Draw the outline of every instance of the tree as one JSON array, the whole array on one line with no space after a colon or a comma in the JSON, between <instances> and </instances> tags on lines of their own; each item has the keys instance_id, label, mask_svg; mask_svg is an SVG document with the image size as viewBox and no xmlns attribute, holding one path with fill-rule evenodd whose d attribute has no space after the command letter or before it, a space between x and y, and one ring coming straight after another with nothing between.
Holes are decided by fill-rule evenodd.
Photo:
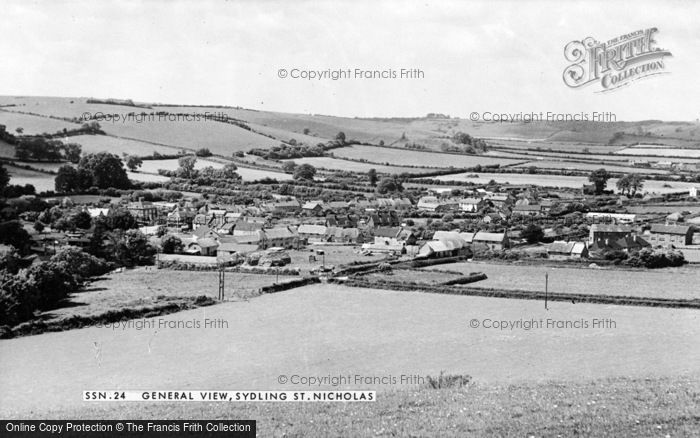
<instances>
[{"instance_id":1,"label":"tree","mask_svg":"<svg viewBox=\"0 0 700 438\"><path fill-rule=\"evenodd\" d=\"M9 173L2 163L0 163L0 191L6 188L8 185L10 181L10 177Z\"/></svg>"},{"instance_id":2,"label":"tree","mask_svg":"<svg viewBox=\"0 0 700 438\"><path fill-rule=\"evenodd\" d=\"M91 277L102 275L110 271L110 266L103 260L87 253L77 247L70 246L61 250L56 254L51 257L50 261L64 265L65 269L75 278L76 282L81 282Z\"/></svg>"},{"instance_id":3,"label":"tree","mask_svg":"<svg viewBox=\"0 0 700 438\"><path fill-rule=\"evenodd\" d=\"M163 238L161 242L161 246L163 254L172 254L176 253L181 252L184 247L182 240L178 237L174 235L168 235Z\"/></svg>"},{"instance_id":4,"label":"tree","mask_svg":"<svg viewBox=\"0 0 700 438\"><path fill-rule=\"evenodd\" d=\"M642 176L638 174L631 174L630 181L630 190L633 197L636 193L642 189L644 184L644 180Z\"/></svg>"},{"instance_id":5,"label":"tree","mask_svg":"<svg viewBox=\"0 0 700 438\"><path fill-rule=\"evenodd\" d=\"M74 143L68 143L63 145L63 150L64 158L69 161L73 163L78 163L80 159L82 148L80 144Z\"/></svg>"},{"instance_id":6,"label":"tree","mask_svg":"<svg viewBox=\"0 0 700 438\"><path fill-rule=\"evenodd\" d=\"M207 148L199 148L195 153L196 156L201 157L208 157L212 155L212 152Z\"/></svg>"},{"instance_id":7,"label":"tree","mask_svg":"<svg viewBox=\"0 0 700 438\"><path fill-rule=\"evenodd\" d=\"M127 155L126 160L126 165L129 170L133 172L137 171L137 169L141 167L143 163L143 161L139 156L133 155Z\"/></svg>"},{"instance_id":8,"label":"tree","mask_svg":"<svg viewBox=\"0 0 700 438\"><path fill-rule=\"evenodd\" d=\"M30 237L27 231L25 230L20 222L16 220L11 220L13 221L0 222L0 243L8 244L16 248L22 254L28 247L30 243Z\"/></svg>"},{"instance_id":9,"label":"tree","mask_svg":"<svg viewBox=\"0 0 700 438\"><path fill-rule=\"evenodd\" d=\"M156 253L155 249L150 245L146 236L138 230L132 229L125 232L118 230L112 232L107 235L109 240L108 249L108 253L112 260L120 265L128 267L153 264L153 257Z\"/></svg>"},{"instance_id":10,"label":"tree","mask_svg":"<svg viewBox=\"0 0 700 438\"><path fill-rule=\"evenodd\" d=\"M398 178L394 176L395 177L387 177L381 180L378 185L376 190L380 194L385 194L391 192L399 192L403 191L402 183Z\"/></svg>"},{"instance_id":11,"label":"tree","mask_svg":"<svg viewBox=\"0 0 700 438\"><path fill-rule=\"evenodd\" d=\"M616 187L621 194L629 193L630 191L631 179L631 174L626 174L618 179L616 183Z\"/></svg>"},{"instance_id":12,"label":"tree","mask_svg":"<svg viewBox=\"0 0 700 438\"><path fill-rule=\"evenodd\" d=\"M178 177L188 179L193 179L197 173L195 169L195 165L197 160L195 156L185 156L178 159L178 163L179 167L176 172Z\"/></svg>"},{"instance_id":13,"label":"tree","mask_svg":"<svg viewBox=\"0 0 700 438\"><path fill-rule=\"evenodd\" d=\"M221 174L223 178L228 179L240 179L240 175L237 172L237 166L233 163L227 163L220 171Z\"/></svg>"},{"instance_id":14,"label":"tree","mask_svg":"<svg viewBox=\"0 0 700 438\"><path fill-rule=\"evenodd\" d=\"M24 131L25 130L21 127L17 127L15 130L17 134L21 135Z\"/></svg>"},{"instance_id":15,"label":"tree","mask_svg":"<svg viewBox=\"0 0 700 438\"><path fill-rule=\"evenodd\" d=\"M131 185L129 181L121 159L116 155L104 152L93 154L88 154L82 157L78 165L79 170L83 170L92 177L92 185L101 188L128 189Z\"/></svg>"},{"instance_id":16,"label":"tree","mask_svg":"<svg viewBox=\"0 0 700 438\"><path fill-rule=\"evenodd\" d=\"M295 167L296 169L296 163L293 161L285 161L282 167L285 173L294 173Z\"/></svg>"},{"instance_id":17,"label":"tree","mask_svg":"<svg viewBox=\"0 0 700 438\"><path fill-rule=\"evenodd\" d=\"M74 192L79 190L79 186L78 171L73 166L67 165L62 165L58 170L57 176L55 178L55 188L56 192L61 193L67 193Z\"/></svg>"},{"instance_id":18,"label":"tree","mask_svg":"<svg viewBox=\"0 0 700 438\"><path fill-rule=\"evenodd\" d=\"M521 237L525 239L528 243L533 244L541 241L544 236L544 232L540 226L535 224L529 224L523 229L521 233Z\"/></svg>"},{"instance_id":19,"label":"tree","mask_svg":"<svg viewBox=\"0 0 700 438\"><path fill-rule=\"evenodd\" d=\"M346 136L344 132L341 131L340 133L339 131L335 138L340 144L344 144L346 140Z\"/></svg>"},{"instance_id":20,"label":"tree","mask_svg":"<svg viewBox=\"0 0 700 438\"><path fill-rule=\"evenodd\" d=\"M309 164L305 163L299 166L294 170L293 179L313 180L314 176L316 173L316 168Z\"/></svg>"},{"instance_id":21,"label":"tree","mask_svg":"<svg viewBox=\"0 0 700 438\"><path fill-rule=\"evenodd\" d=\"M42 222L37 220L37 221L34 222L33 226L34 230L35 230L40 233L44 231L45 226Z\"/></svg>"},{"instance_id":22,"label":"tree","mask_svg":"<svg viewBox=\"0 0 700 438\"><path fill-rule=\"evenodd\" d=\"M610 178L610 174L603 167L592 172L591 173L588 178L589 182L593 183L595 187L595 194L598 195L602 194L605 189L607 185L607 182Z\"/></svg>"},{"instance_id":23,"label":"tree","mask_svg":"<svg viewBox=\"0 0 700 438\"><path fill-rule=\"evenodd\" d=\"M369 182L372 187L376 186L378 179L377 173L376 169L373 168L369 170L368 173Z\"/></svg>"}]
</instances>

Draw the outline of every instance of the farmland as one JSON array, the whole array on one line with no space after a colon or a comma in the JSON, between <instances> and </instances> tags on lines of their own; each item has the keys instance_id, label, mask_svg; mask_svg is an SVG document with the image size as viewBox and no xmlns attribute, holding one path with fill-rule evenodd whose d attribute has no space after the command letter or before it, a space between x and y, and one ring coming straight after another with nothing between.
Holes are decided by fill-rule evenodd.
<instances>
[{"instance_id":1,"label":"farmland","mask_svg":"<svg viewBox=\"0 0 700 438\"><path fill-rule=\"evenodd\" d=\"M645 174L668 174L669 172L665 170L657 169L633 167L616 165L593 163L587 163L558 160L536 160L514 166L515 167L529 167L533 166L537 168L546 169L557 169L580 170L590 171L605 167L608 171L613 172L638 173Z\"/></svg>"},{"instance_id":2,"label":"farmland","mask_svg":"<svg viewBox=\"0 0 700 438\"><path fill-rule=\"evenodd\" d=\"M497 173L480 173L466 172L468 173L453 174L435 177L435 179L443 181L459 181L472 182L476 184L487 184L491 179L498 183L523 184L528 184L551 187L580 188L585 184L589 183L587 177L579 176L548 175L544 174L531 175L527 174ZM687 191L695 184L676 181L663 181L645 180L643 191L655 193L667 193ZM608 182L608 189L614 189L617 179L612 177Z\"/></svg>"},{"instance_id":3,"label":"farmland","mask_svg":"<svg viewBox=\"0 0 700 438\"><path fill-rule=\"evenodd\" d=\"M331 170L337 170L354 172L365 173L371 169L375 169L379 173L395 174L406 173L425 173L433 171L434 169L411 167L391 166L358 162L339 159L328 157L304 157L306 158L295 159L291 160L298 164L310 164L314 167Z\"/></svg>"},{"instance_id":4,"label":"farmland","mask_svg":"<svg viewBox=\"0 0 700 438\"><path fill-rule=\"evenodd\" d=\"M276 379L280 374L323 375L330 373L372 375L437 374L441 371L471 375L478 384L499 384L542 383L557 380L574 384L596 379L661 377L673 379L699 375L700 351L697 341L700 331L696 311L559 303L547 313L539 302L360 289L326 285L315 285L260 297L246 302L233 302L164 316L164 320L185 321L207 317L228 320L228 328L217 330L200 328L159 330L156 337L152 330L114 330L95 327L0 341L0 367L14 371L0 375L0 408L5 417L47 414L49 410L81 409L87 406L74 393L88 387L123 389L172 387L174 381L181 390L219 387L255 389L309 389L292 385L280 385ZM613 318L616 329L544 329L536 331L470 328L468 321L540 319L568 320ZM359 385L364 389L390 391L412 387L388 385ZM102 360L99 366L95 359L94 341L102 345ZM37 391L45 395L41 407L34 402ZM52 367L46 367L45 355L52 357Z\"/></svg>"},{"instance_id":5,"label":"farmland","mask_svg":"<svg viewBox=\"0 0 700 438\"><path fill-rule=\"evenodd\" d=\"M16 128L23 128L23 135L34 135L46 133L52 134L65 129L75 129L81 126L66 121L31 115L17 113L6 111L0 111L0 124L5 125L8 132L15 133Z\"/></svg>"},{"instance_id":6,"label":"farmland","mask_svg":"<svg viewBox=\"0 0 700 438\"><path fill-rule=\"evenodd\" d=\"M655 147L646 147L637 146L628 148L617 151L616 153L620 154L648 156L675 157L700 158L700 149L671 148Z\"/></svg>"},{"instance_id":7,"label":"farmland","mask_svg":"<svg viewBox=\"0 0 700 438\"><path fill-rule=\"evenodd\" d=\"M364 146L354 146L337 149L332 150L332 154L337 157L348 158L355 160L366 160L372 163L389 163L395 166L419 166L445 168L452 167L472 167L478 165L486 166L498 164L503 165L514 164L520 161L507 159L473 155L464 155L424 152L407 149L399 149L382 147Z\"/></svg>"},{"instance_id":8,"label":"farmland","mask_svg":"<svg viewBox=\"0 0 700 438\"><path fill-rule=\"evenodd\" d=\"M150 156L155 153L173 155L183 150L181 149L157 145L109 136L101 135L81 135L66 138L63 142L70 143L77 143L81 145L83 154L88 153L108 152L122 156L123 154L143 156Z\"/></svg>"},{"instance_id":9,"label":"farmland","mask_svg":"<svg viewBox=\"0 0 700 438\"><path fill-rule=\"evenodd\" d=\"M37 192L48 191L53 191L55 187L54 181L55 175L25 169L12 166L6 166L11 178L10 184L21 185L30 184L34 186Z\"/></svg>"},{"instance_id":10,"label":"farmland","mask_svg":"<svg viewBox=\"0 0 700 438\"><path fill-rule=\"evenodd\" d=\"M526 290L542 292L545 287L545 274L549 275L549 291L559 293L590 294L660 298L700 299L700 290L693 290L688 286L700 283L700 270L693 267L669 268L661 270L629 270L593 268L559 267L532 265L502 264L481 262L449 264L449 269L467 274L471 272L484 272L489 278L469 285L472 287ZM431 270L434 268L430 267L422 270Z\"/></svg>"}]
</instances>

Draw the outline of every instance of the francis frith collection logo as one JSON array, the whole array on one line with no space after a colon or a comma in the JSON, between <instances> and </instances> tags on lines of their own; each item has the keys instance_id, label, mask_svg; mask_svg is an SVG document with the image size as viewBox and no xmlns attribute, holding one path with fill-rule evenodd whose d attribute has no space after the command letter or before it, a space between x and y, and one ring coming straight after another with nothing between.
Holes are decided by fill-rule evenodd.
<instances>
[{"instance_id":1,"label":"francis frith collection logo","mask_svg":"<svg viewBox=\"0 0 700 438\"><path fill-rule=\"evenodd\" d=\"M600 42L591 37L586 38L580 41L572 41L565 46L565 54L566 60L572 63L564 70L563 79L567 87L578 88L598 83L601 89L596 92L606 92L618 89L640 79L655 75L667 73L664 58L672 56L670 51L658 47L655 38L658 28L649 28L622 35L604 42Z\"/></svg>"}]
</instances>

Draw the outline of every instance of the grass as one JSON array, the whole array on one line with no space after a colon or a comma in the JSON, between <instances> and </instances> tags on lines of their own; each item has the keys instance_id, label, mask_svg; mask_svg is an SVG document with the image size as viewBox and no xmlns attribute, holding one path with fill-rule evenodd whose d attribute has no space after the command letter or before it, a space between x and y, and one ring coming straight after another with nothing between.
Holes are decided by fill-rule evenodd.
<instances>
[{"instance_id":1,"label":"grass","mask_svg":"<svg viewBox=\"0 0 700 438\"><path fill-rule=\"evenodd\" d=\"M77 394L88 388L123 389L204 389L295 390L310 389L304 385L278 384L279 374L317 375L340 374L437 376L441 370L449 374L470 374L476 383L488 385L537 384L554 380L577 384L601 379L627 377L631 379L697 377L700 373L700 349L696 343L700 332L696 310L552 303L547 311L541 302L361 289L328 284L317 284L244 301L226 303L167 315L163 319L174 322L221 318L229 327L220 329L199 328L154 330L87 328L0 341L0 368L12 371L0 374L0 416L23 417L58 410L78 410L86 407ZM536 319L542 318L573 321L610 318L616 322L616 328L505 330L490 328L470 328L470 321ZM173 287L198 294L215 291L210 280L203 281L190 272L178 277L168 272ZM128 286L147 296L161 293L147 289L136 279L115 282L115 288ZM350 388L385 391L418 389L404 385L364 385ZM102 345L102 364L95 362L94 341ZM216 282L216 273L206 273ZM51 366L46 366L46 357L51 357Z\"/></svg>"},{"instance_id":2,"label":"grass","mask_svg":"<svg viewBox=\"0 0 700 438\"><path fill-rule=\"evenodd\" d=\"M364 279L371 281L377 280L396 281L406 282L407 283L414 282L418 284L423 284L436 285L451 280L462 277L462 275L449 273L438 270L443 267L438 265L435 270L396 269L392 270L390 275L383 273L373 273L363 276Z\"/></svg>"},{"instance_id":3,"label":"grass","mask_svg":"<svg viewBox=\"0 0 700 438\"><path fill-rule=\"evenodd\" d=\"M316 255L316 250L323 250L325 253L325 261L326 265L333 265L337 267L344 264L348 264L355 261L371 262L380 259L382 256L365 256L361 254L360 247L336 245L322 245L318 246L312 246L306 250L296 250L288 251L292 259L291 267L300 267L302 275L308 274L310 270L316 269L322 265L324 258L320 255ZM316 262L310 262L308 257L312 255L316 257Z\"/></svg>"},{"instance_id":4,"label":"grass","mask_svg":"<svg viewBox=\"0 0 700 438\"><path fill-rule=\"evenodd\" d=\"M47 133L52 134L65 129L69 130L79 128L80 125L61 120L53 119L45 117L16 113L8 111L0 111L0 124L5 125L8 132L15 134L15 128L23 128L23 135L33 135Z\"/></svg>"},{"instance_id":5,"label":"grass","mask_svg":"<svg viewBox=\"0 0 700 438\"><path fill-rule=\"evenodd\" d=\"M103 135L82 135L70 137L64 141L70 143L77 143L81 145L83 154L89 153L108 152L115 154L121 157L124 154L143 156L153 155L154 152L171 155L178 153L180 149L124 139Z\"/></svg>"},{"instance_id":6,"label":"grass","mask_svg":"<svg viewBox=\"0 0 700 438\"><path fill-rule=\"evenodd\" d=\"M53 418L96 419L110 418L127 420L140 419L171 419L196 418L216 420L236 418L257 420L258 435L278 437L327 436L347 437L352 436L437 436L456 437L479 436L597 436L601 437L676 436L693 436L700 426L700 418L696 415L700 404L698 381L691 379L636 379L620 378L578 383L552 382L541 384L496 385L470 384L464 387L437 390L426 389L380 393L374 403L269 403L247 404L209 403L92 403L75 410L52 410L46 415ZM31 413L26 418L42 419L41 414Z\"/></svg>"},{"instance_id":7,"label":"grass","mask_svg":"<svg viewBox=\"0 0 700 438\"><path fill-rule=\"evenodd\" d=\"M668 174L668 170L633 167L629 166L594 163L586 163L570 161L550 160L535 160L514 166L515 167L534 167L544 169L563 169L589 171L593 171L602 167L607 169L608 171L617 172L649 174Z\"/></svg>"},{"instance_id":8,"label":"grass","mask_svg":"<svg viewBox=\"0 0 700 438\"><path fill-rule=\"evenodd\" d=\"M328 157L304 157L306 158L294 159L293 161L298 164L302 164L307 163L312 165L317 168L321 168L331 170L345 171L365 173L374 168L378 173L398 174L406 172L411 173L425 173L434 171L436 169L406 167L364 163L351 161Z\"/></svg>"},{"instance_id":9,"label":"grass","mask_svg":"<svg viewBox=\"0 0 700 438\"><path fill-rule=\"evenodd\" d=\"M439 153L417 151L408 149L397 149L368 146L351 146L332 150L333 156L355 159L363 159L375 163L390 163L396 166L415 166L438 167L448 168L449 167L472 167L478 165L490 165L499 164L504 165L517 163L520 160L515 160L499 158L495 158L487 156L447 154Z\"/></svg>"},{"instance_id":10,"label":"grass","mask_svg":"<svg viewBox=\"0 0 700 438\"><path fill-rule=\"evenodd\" d=\"M35 188L37 192L48 191L53 191L55 188L55 175L25 169L7 165L6 167L11 177L10 184L19 185L32 184Z\"/></svg>"},{"instance_id":11,"label":"grass","mask_svg":"<svg viewBox=\"0 0 700 438\"><path fill-rule=\"evenodd\" d=\"M683 148L679 149L659 147L646 147L636 146L617 151L620 154L657 156L680 157L685 157L700 158L700 149L685 149Z\"/></svg>"},{"instance_id":12,"label":"grass","mask_svg":"<svg viewBox=\"0 0 700 438\"><path fill-rule=\"evenodd\" d=\"M434 177L434 179L445 181L464 181L473 182L477 184L487 184L490 180L494 180L498 183L525 184L540 186L574 188L580 189L585 184L589 184L587 177L583 176L546 175L540 174L533 175L529 174L495 173L477 173L478 177L474 177L474 172L467 172L465 173L453 174ZM646 180L644 183L643 192L667 193L687 191L696 184L691 183L674 181L662 181ZM615 191L616 178L612 178L608 181L607 188ZM664 185L670 185L670 187L664 187Z\"/></svg>"},{"instance_id":13,"label":"grass","mask_svg":"<svg viewBox=\"0 0 700 438\"><path fill-rule=\"evenodd\" d=\"M467 274L474 271L483 272L488 276L487 280L470 284L470 287L538 291L544 291L545 283L545 273L549 273L549 292L580 294L591 294L663 298L700 299L700 290L695 290L691 285L700 283L700 269L693 267L670 268L657 270L632 270L576 268L492 263L484 262L467 262L448 265L449 269ZM422 268L422 271L431 271L432 267Z\"/></svg>"},{"instance_id":14,"label":"grass","mask_svg":"<svg viewBox=\"0 0 700 438\"><path fill-rule=\"evenodd\" d=\"M110 274L89 284L85 290L72 294L68 306L47 312L43 316L46 321L55 321L76 316L91 316L114 310L125 308L157 304L165 298L193 298L201 295L216 298L218 294L218 271L179 271L146 267ZM229 285L229 295L233 300L238 295L250 295L251 291L259 289L260 287L273 284L276 280L276 276L236 273L227 272L225 277ZM280 276L280 281L296 277Z\"/></svg>"}]
</instances>

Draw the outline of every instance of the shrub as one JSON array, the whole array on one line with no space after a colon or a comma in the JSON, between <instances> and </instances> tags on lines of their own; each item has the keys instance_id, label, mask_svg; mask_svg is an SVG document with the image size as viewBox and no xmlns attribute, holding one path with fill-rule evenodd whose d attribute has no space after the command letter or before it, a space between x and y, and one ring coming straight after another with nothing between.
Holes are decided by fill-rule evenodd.
<instances>
[{"instance_id":1,"label":"shrub","mask_svg":"<svg viewBox=\"0 0 700 438\"><path fill-rule=\"evenodd\" d=\"M442 370L437 378L429 375L426 378L427 382L424 386L430 389L461 388L468 385L471 381L472 377L468 375L458 375L446 374Z\"/></svg>"}]
</instances>

